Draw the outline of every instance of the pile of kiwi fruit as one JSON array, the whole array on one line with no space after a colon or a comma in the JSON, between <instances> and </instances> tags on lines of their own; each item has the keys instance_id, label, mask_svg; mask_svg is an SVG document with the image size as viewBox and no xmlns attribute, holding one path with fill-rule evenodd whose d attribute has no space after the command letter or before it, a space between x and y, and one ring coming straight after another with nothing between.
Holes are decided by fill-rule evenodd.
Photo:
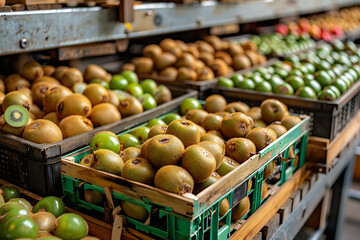
<instances>
[{"instance_id":1,"label":"pile of kiwi fruit","mask_svg":"<svg viewBox=\"0 0 360 240\"><path fill-rule=\"evenodd\" d=\"M80 164L117 175L127 179L156 187L166 191L180 195L189 193L198 194L205 189L246 161L252 156L263 149L300 122L301 118L289 114L287 106L278 100L268 99L262 102L260 107L250 107L246 104L241 102L228 103L223 96L214 94L208 97L201 109L190 109L183 116L173 113L165 116L161 119L153 119L145 125L137 128L131 132L117 136L111 132L101 132L94 136L90 143L91 153L81 159ZM269 164L264 173L267 178L275 169L275 164ZM227 207L221 211L225 214L229 209L229 204L225 198L220 206ZM267 186L264 182L264 198L266 193ZM248 211L250 202L249 200L245 200ZM234 214L234 219L241 218L239 214ZM234 211L239 211L240 207L236 207ZM249 190L252 187L250 182Z\"/></svg>"},{"instance_id":2,"label":"pile of kiwi fruit","mask_svg":"<svg viewBox=\"0 0 360 240\"><path fill-rule=\"evenodd\" d=\"M120 121L122 118L141 113L148 109L144 107L142 98L145 94L137 98L127 89L123 91L116 89L109 89L109 84L114 77L101 67L92 63L86 67L84 74L79 70L75 68L64 66L55 67L50 65L44 66L34 60L24 64L20 73L16 73L6 77L0 77L0 128L2 132L15 135L36 143L53 143L92 130L96 127ZM149 94L146 99L151 98L153 103L156 99L159 104L172 100L171 91L164 86L158 86L151 80L147 80L152 84L153 96ZM125 82L132 81L132 87L141 88L137 76L134 72L126 71L116 76L124 78Z\"/></svg>"},{"instance_id":3,"label":"pile of kiwi fruit","mask_svg":"<svg viewBox=\"0 0 360 240\"><path fill-rule=\"evenodd\" d=\"M124 64L123 69L134 71L139 74L146 75L151 75L152 79L156 77L173 81L205 81L210 80L220 76L227 76L231 74L235 71L245 69L266 62L266 57L258 53L256 43L249 41L239 43L221 40L219 37L212 35L206 37L202 40L187 44L180 40L175 40L168 38L162 40L159 45L153 44L147 45L143 50L143 57L139 57L132 59L131 63Z\"/></svg>"}]
</instances>

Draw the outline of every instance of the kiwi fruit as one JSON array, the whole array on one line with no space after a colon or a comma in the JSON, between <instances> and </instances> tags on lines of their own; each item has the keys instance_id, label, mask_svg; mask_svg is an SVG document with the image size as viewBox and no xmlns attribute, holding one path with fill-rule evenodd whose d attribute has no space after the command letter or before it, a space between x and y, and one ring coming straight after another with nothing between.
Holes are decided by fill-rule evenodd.
<instances>
[{"instance_id":1,"label":"kiwi fruit","mask_svg":"<svg viewBox=\"0 0 360 240\"><path fill-rule=\"evenodd\" d=\"M32 102L33 102L33 93L30 88L21 88L16 91L18 91L23 93L29 97Z\"/></svg>"},{"instance_id":2,"label":"kiwi fruit","mask_svg":"<svg viewBox=\"0 0 360 240\"><path fill-rule=\"evenodd\" d=\"M178 72L176 68L174 67L169 67L165 68L159 72L159 76L165 77L167 80L171 81L175 81L178 74Z\"/></svg>"},{"instance_id":3,"label":"kiwi fruit","mask_svg":"<svg viewBox=\"0 0 360 240\"><path fill-rule=\"evenodd\" d=\"M261 200L265 199L266 195L268 191L268 186L266 182L264 181L262 184L261 199Z\"/></svg>"},{"instance_id":4,"label":"kiwi fruit","mask_svg":"<svg viewBox=\"0 0 360 240\"><path fill-rule=\"evenodd\" d=\"M94 125L95 127L104 125L120 121L121 119L121 115L118 109L113 105L109 103L102 103L93 107L91 113L89 117L91 121Z\"/></svg>"},{"instance_id":5,"label":"kiwi fruit","mask_svg":"<svg viewBox=\"0 0 360 240\"><path fill-rule=\"evenodd\" d=\"M54 87L51 83L47 82L39 82L38 84L32 85L33 99L36 104L41 107L43 106L44 99L46 94L50 91L50 89Z\"/></svg>"},{"instance_id":6,"label":"kiwi fruit","mask_svg":"<svg viewBox=\"0 0 360 240\"><path fill-rule=\"evenodd\" d=\"M258 61L258 57L257 53L252 51L246 50L245 53L246 56L248 57L250 61L252 66L254 66L260 63Z\"/></svg>"},{"instance_id":7,"label":"kiwi fruit","mask_svg":"<svg viewBox=\"0 0 360 240\"><path fill-rule=\"evenodd\" d=\"M276 133L277 137L278 138L283 135L283 134L287 132L287 128L284 126L280 124L273 124L275 123L271 124L267 127L271 129Z\"/></svg>"},{"instance_id":8,"label":"kiwi fruit","mask_svg":"<svg viewBox=\"0 0 360 240\"><path fill-rule=\"evenodd\" d=\"M5 115L4 113L1 117L0 115L0 127L1 131L20 137L22 137L24 129L30 124L31 124L34 119L32 117L30 113L29 114L29 118L27 122L24 126L20 127L14 127L5 122Z\"/></svg>"},{"instance_id":9,"label":"kiwi fruit","mask_svg":"<svg viewBox=\"0 0 360 240\"><path fill-rule=\"evenodd\" d=\"M242 163L249 159L252 155L256 153L256 147L254 143L250 140L245 138L233 138L228 141L227 141L225 149L226 149L226 155L237 161L237 162L241 164Z\"/></svg>"},{"instance_id":10,"label":"kiwi fruit","mask_svg":"<svg viewBox=\"0 0 360 240\"><path fill-rule=\"evenodd\" d=\"M102 193L98 191L91 189L88 189L84 190L84 198L86 202L96 205L102 205L104 203L105 199L105 195Z\"/></svg>"},{"instance_id":11,"label":"kiwi fruit","mask_svg":"<svg viewBox=\"0 0 360 240\"><path fill-rule=\"evenodd\" d=\"M250 116L254 121L259 120L261 120L262 116L261 115L261 108L259 107L253 107L251 108L250 109L250 110L246 112L246 115Z\"/></svg>"},{"instance_id":12,"label":"kiwi fruit","mask_svg":"<svg viewBox=\"0 0 360 240\"><path fill-rule=\"evenodd\" d=\"M208 112L211 113L221 112L226 108L227 104L227 103L226 99L222 96L217 94L213 94L205 99L204 109Z\"/></svg>"},{"instance_id":13,"label":"kiwi fruit","mask_svg":"<svg viewBox=\"0 0 360 240\"><path fill-rule=\"evenodd\" d=\"M142 73L147 74L151 73L154 67L154 62L151 58L145 57L140 57L132 59L132 62L135 66L135 71L138 73Z\"/></svg>"},{"instance_id":14,"label":"kiwi fruit","mask_svg":"<svg viewBox=\"0 0 360 240\"><path fill-rule=\"evenodd\" d=\"M217 76L228 76L230 73L229 66L221 59L215 59L210 66L213 71L216 77Z\"/></svg>"},{"instance_id":15,"label":"kiwi fruit","mask_svg":"<svg viewBox=\"0 0 360 240\"><path fill-rule=\"evenodd\" d=\"M216 60L217 59L220 59L224 61L227 65L231 66L233 61L231 56L227 53L223 51L219 51L217 52L216 52L214 56Z\"/></svg>"},{"instance_id":16,"label":"kiwi fruit","mask_svg":"<svg viewBox=\"0 0 360 240\"><path fill-rule=\"evenodd\" d=\"M127 97L120 101L118 108L120 112L122 117L126 117L141 113L143 112L143 108L141 102L137 99L134 97Z\"/></svg>"},{"instance_id":17,"label":"kiwi fruit","mask_svg":"<svg viewBox=\"0 0 360 240\"><path fill-rule=\"evenodd\" d=\"M126 71L126 70L130 71L135 72L135 65L132 63L126 63L122 65L121 70L122 71Z\"/></svg>"},{"instance_id":18,"label":"kiwi fruit","mask_svg":"<svg viewBox=\"0 0 360 240\"><path fill-rule=\"evenodd\" d=\"M84 90L85 90L88 85L87 83L81 82L80 83L76 83L71 87L73 88L71 88L74 93L77 93L82 94Z\"/></svg>"},{"instance_id":19,"label":"kiwi fruit","mask_svg":"<svg viewBox=\"0 0 360 240\"><path fill-rule=\"evenodd\" d=\"M161 125L155 125L151 127L149 132L148 135L148 139L152 138L154 136L158 135L165 134L167 129L167 126Z\"/></svg>"},{"instance_id":20,"label":"kiwi fruit","mask_svg":"<svg viewBox=\"0 0 360 240\"><path fill-rule=\"evenodd\" d=\"M197 74L197 80L200 81L206 81L214 79L215 76L213 71L208 67L204 67L202 68L197 68L196 72Z\"/></svg>"},{"instance_id":21,"label":"kiwi fruit","mask_svg":"<svg viewBox=\"0 0 360 240\"><path fill-rule=\"evenodd\" d=\"M5 97L5 94L2 92L0 92L0 105ZM0 109L1 111L1 106Z\"/></svg>"},{"instance_id":22,"label":"kiwi fruit","mask_svg":"<svg viewBox=\"0 0 360 240\"><path fill-rule=\"evenodd\" d=\"M51 121L57 125L59 125L60 121L60 120L56 112L52 112L48 113L48 114L44 116L44 119Z\"/></svg>"},{"instance_id":23,"label":"kiwi fruit","mask_svg":"<svg viewBox=\"0 0 360 240\"><path fill-rule=\"evenodd\" d=\"M181 67L194 68L194 65L195 59L193 55L189 53L185 53L180 57L179 57L176 63L176 67L181 68Z\"/></svg>"},{"instance_id":24,"label":"kiwi fruit","mask_svg":"<svg viewBox=\"0 0 360 240\"><path fill-rule=\"evenodd\" d=\"M231 214L231 219L234 220L238 220L245 216L248 212L250 209L250 200L248 196L246 196L242 199L241 199L239 203L233 207Z\"/></svg>"},{"instance_id":25,"label":"kiwi fruit","mask_svg":"<svg viewBox=\"0 0 360 240\"><path fill-rule=\"evenodd\" d=\"M12 105L8 107L4 114L5 119L7 124L8 124L13 127L20 127L25 126L29 119L29 114L27 110L23 107L18 105Z\"/></svg>"},{"instance_id":26,"label":"kiwi fruit","mask_svg":"<svg viewBox=\"0 0 360 240\"><path fill-rule=\"evenodd\" d=\"M192 46L188 46L187 50L185 52L189 53L193 55L195 59L198 59L200 57L200 53L198 49L196 47Z\"/></svg>"},{"instance_id":27,"label":"kiwi fruit","mask_svg":"<svg viewBox=\"0 0 360 240\"><path fill-rule=\"evenodd\" d=\"M226 214L229 210L230 209L230 205L228 200L229 199L225 198L220 202L219 207L219 217L221 217L225 215L226 215Z\"/></svg>"},{"instance_id":28,"label":"kiwi fruit","mask_svg":"<svg viewBox=\"0 0 360 240\"><path fill-rule=\"evenodd\" d=\"M83 82L84 80L82 73L77 69L75 68L69 68L62 76L60 80L63 85L71 89L74 84Z\"/></svg>"},{"instance_id":29,"label":"kiwi fruit","mask_svg":"<svg viewBox=\"0 0 360 240\"><path fill-rule=\"evenodd\" d=\"M204 110L200 109L192 109L188 111L187 111L185 115L185 119L189 120L195 123L196 124L201 125L202 120L206 117L208 113Z\"/></svg>"},{"instance_id":30,"label":"kiwi fruit","mask_svg":"<svg viewBox=\"0 0 360 240\"><path fill-rule=\"evenodd\" d=\"M8 107L12 105L18 105L22 106L28 110L29 110L32 103L32 101L27 95L22 92L18 91L14 91L5 95L5 97L2 102L1 107L2 107L2 111L5 112Z\"/></svg>"},{"instance_id":31,"label":"kiwi fruit","mask_svg":"<svg viewBox=\"0 0 360 240\"><path fill-rule=\"evenodd\" d=\"M109 101L109 95L107 90L102 86L100 84L92 83L93 84L89 84L85 89L82 94L89 99L92 105L93 106L94 106L101 103L108 103Z\"/></svg>"},{"instance_id":32,"label":"kiwi fruit","mask_svg":"<svg viewBox=\"0 0 360 240\"><path fill-rule=\"evenodd\" d=\"M260 120L255 120L254 125L255 128L263 128L267 127L267 125L264 121Z\"/></svg>"},{"instance_id":33,"label":"kiwi fruit","mask_svg":"<svg viewBox=\"0 0 360 240\"><path fill-rule=\"evenodd\" d=\"M215 49L208 43L204 41L200 40L196 42L197 47L200 52L208 52L212 54L216 53L215 52Z\"/></svg>"},{"instance_id":34,"label":"kiwi fruit","mask_svg":"<svg viewBox=\"0 0 360 240\"><path fill-rule=\"evenodd\" d=\"M164 39L159 43L161 44L159 44L161 48L165 51L168 51L172 49L173 48L178 47L176 42L175 41L175 40L168 38Z\"/></svg>"},{"instance_id":35,"label":"kiwi fruit","mask_svg":"<svg viewBox=\"0 0 360 240\"><path fill-rule=\"evenodd\" d=\"M275 132L272 129L268 128L255 128L248 132L248 133L246 136L246 138L250 140L254 143L256 147L256 151L260 151L270 144L276 140L277 136Z\"/></svg>"},{"instance_id":36,"label":"kiwi fruit","mask_svg":"<svg viewBox=\"0 0 360 240\"><path fill-rule=\"evenodd\" d=\"M52 88L47 92L46 93L43 100L43 107L45 112L47 113L56 111L56 106L59 100L63 98L72 94L72 92L69 88L59 85L61 86L56 86Z\"/></svg>"},{"instance_id":37,"label":"kiwi fruit","mask_svg":"<svg viewBox=\"0 0 360 240\"><path fill-rule=\"evenodd\" d=\"M167 134L162 135L157 135L147 140L143 145L141 149L141 156L150 161L152 165L156 168L160 168L166 165L178 164L183 153L185 149L183 144L180 139L175 136Z\"/></svg>"},{"instance_id":38,"label":"kiwi fruit","mask_svg":"<svg viewBox=\"0 0 360 240\"><path fill-rule=\"evenodd\" d=\"M161 55L163 52L162 48L160 46L153 44L151 44L144 47L143 52L143 56L146 57L154 59Z\"/></svg>"},{"instance_id":39,"label":"kiwi fruit","mask_svg":"<svg viewBox=\"0 0 360 240\"><path fill-rule=\"evenodd\" d=\"M205 128L204 129L208 131L211 130L220 130L221 126L221 123L223 119L222 117L213 113L208 113L204 118L201 123L201 126Z\"/></svg>"},{"instance_id":40,"label":"kiwi fruit","mask_svg":"<svg viewBox=\"0 0 360 240\"><path fill-rule=\"evenodd\" d=\"M106 149L98 149L93 152L94 162L92 166L94 168L98 170L103 171L117 175L121 176L121 172L123 165L124 167L124 163L120 156L116 153L110 150Z\"/></svg>"},{"instance_id":41,"label":"kiwi fruit","mask_svg":"<svg viewBox=\"0 0 360 240\"><path fill-rule=\"evenodd\" d=\"M258 53L257 55L258 57L258 63L261 64L262 64L266 63L267 59L264 55Z\"/></svg>"},{"instance_id":42,"label":"kiwi fruit","mask_svg":"<svg viewBox=\"0 0 360 240\"><path fill-rule=\"evenodd\" d=\"M125 149L120 152L119 155L121 157L125 163L129 160L131 159L138 158L140 155L140 149L136 147L129 147Z\"/></svg>"},{"instance_id":43,"label":"kiwi fruit","mask_svg":"<svg viewBox=\"0 0 360 240\"><path fill-rule=\"evenodd\" d=\"M207 133L205 134L203 134L200 139L200 143L204 141L210 141L215 142L221 146L221 147L225 148L225 143L223 139L213 134Z\"/></svg>"},{"instance_id":44,"label":"kiwi fruit","mask_svg":"<svg viewBox=\"0 0 360 240\"><path fill-rule=\"evenodd\" d=\"M248 132L252 129L252 125L249 117L242 113L238 112L231 114L224 117L222 122L221 123L221 127L220 129L222 134L229 139L231 138L238 137L245 137Z\"/></svg>"},{"instance_id":45,"label":"kiwi fruit","mask_svg":"<svg viewBox=\"0 0 360 240\"><path fill-rule=\"evenodd\" d=\"M188 171L181 167L173 165L168 165L159 169L156 173L154 179L154 183L155 187L159 188L166 191L174 193L180 195L187 193L191 193L193 191L194 185L194 181L192 177Z\"/></svg>"},{"instance_id":46,"label":"kiwi fruit","mask_svg":"<svg viewBox=\"0 0 360 240\"><path fill-rule=\"evenodd\" d=\"M250 41L246 41L248 42L244 42L241 44L242 48L246 51L247 50L255 52L257 52L257 46L254 42Z\"/></svg>"},{"instance_id":47,"label":"kiwi fruit","mask_svg":"<svg viewBox=\"0 0 360 240\"><path fill-rule=\"evenodd\" d=\"M33 121L24 129L23 136L23 138L33 142L41 144L44 143L54 143L63 140L63 136L62 132L58 126L52 122L48 120L42 119L38 119Z\"/></svg>"},{"instance_id":48,"label":"kiwi fruit","mask_svg":"<svg viewBox=\"0 0 360 240\"><path fill-rule=\"evenodd\" d=\"M77 115L72 115L62 119L59 124L59 128L60 128L64 138L72 137L73 136L86 132L93 130L93 125L91 121L87 118L83 116Z\"/></svg>"},{"instance_id":49,"label":"kiwi fruit","mask_svg":"<svg viewBox=\"0 0 360 240\"><path fill-rule=\"evenodd\" d=\"M221 51L223 48L223 42L219 37L214 35L211 35L204 38L204 40L208 43L217 51Z\"/></svg>"},{"instance_id":50,"label":"kiwi fruit","mask_svg":"<svg viewBox=\"0 0 360 240\"><path fill-rule=\"evenodd\" d=\"M193 193L196 194L200 193L202 191L220 179L221 177L217 172L213 172L206 180L200 183L197 183L195 184Z\"/></svg>"},{"instance_id":51,"label":"kiwi fruit","mask_svg":"<svg viewBox=\"0 0 360 240\"><path fill-rule=\"evenodd\" d=\"M143 222L147 220L149 216L149 213L146 208L143 207L137 204L135 204L131 202L125 201L121 201L121 207L125 214L127 216L138 221ZM90 239L81 239L84 240L92 240Z\"/></svg>"},{"instance_id":52,"label":"kiwi fruit","mask_svg":"<svg viewBox=\"0 0 360 240\"><path fill-rule=\"evenodd\" d=\"M157 105L158 105L171 101L172 97L172 94L169 88L168 88L164 85L159 85L157 90L156 91L154 95L155 101L156 99Z\"/></svg>"},{"instance_id":53,"label":"kiwi fruit","mask_svg":"<svg viewBox=\"0 0 360 240\"><path fill-rule=\"evenodd\" d=\"M236 43L230 43L229 46L228 50L229 54L233 57L244 54L244 49L241 47L242 46Z\"/></svg>"},{"instance_id":54,"label":"kiwi fruit","mask_svg":"<svg viewBox=\"0 0 360 240\"><path fill-rule=\"evenodd\" d=\"M301 120L298 116L288 115L284 117L281 121L282 125L288 130L295 126L296 125L301 122Z\"/></svg>"},{"instance_id":55,"label":"kiwi fruit","mask_svg":"<svg viewBox=\"0 0 360 240\"><path fill-rule=\"evenodd\" d=\"M202 141L198 144L197 145L201 147L202 147L211 153L214 157L216 161L216 165L215 169L217 169L220 165L225 155L225 147L222 145L212 141Z\"/></svg>"},{"instance_id":56,"label":"kiwi fruit","mask_svg":"<svg viewBox=\"0 0 360 240\"><path fill-rule=\"evenodd\" d=\"M233 67L236 71L249 68L251 67L251 62L249 58L245 55L235 55L233 59Z\"/></svg>"},{"instance_id":57,"label":"kiwi fruit","mask_svg":"<svg viewBox=\"0 0 360 240\"><path fill-rule=\"evenodd\" d=\"M93 64L91 64L87 66L84 73L84 78L86 82L89 82L94 79L101 79L108 82L110 81L108 78L106 70L105 70L101 67L99 65Z\"/></svg>"},{"instance_id":58,"label":"kiwi fruit","mask_svg":"<svg viewBox=\"0 0 360 240\"><path fill-rule=\"evenodd\" d=\"M177 47L168 50L166 51L172 54L177 58L181 57L183 54L183 52L180 47L176 46Z\"/></svg>"},{"instance_id":59,"label":"kiwi fruit","mask_svg":"<svg viewBox=\"0 0 360 240\"><path fill-rule=\"evenodd\" d=\"M200 52L199 56L199 60L200 60L208 66L211 66L214 60L214 55L208 52Z\"/></svg>"},{"instance_id":60,"label":"kiwi fruit","mask_svg":"<svg viewBox=\"0 0 360 240\"><path fill-rule=\"evenodd\" d=\"M128 179L150 185L153 185L154 175L155 177L155 171L150 162L147 160L143 158L138 157L136 158L130 159L126 161L121 171L121 176L127 179Z\"/></svg>"},{"instance_id":61,"label":"kiwi fruit","mask_svg":"<svg viewBox=\"0 0 360 240\"><path fill-rule=\"evenodd\" d=\"M167 129L166 134L170 134L174 135L179 138L182 142L184 144L185 148L191 145L196 144L200 142L200 137L201 137L199 129L198 129L196 124L188 120L178 119L179 120L175 120L169 124Z\"/></svg>"},{"instance_id":62,"label":"kiwi fruit","mask_svg":"<svg viewBox=\"0 0 360 240\"><path fill-rule=\"evenodd\" d=\"M178 81L196 81L198 77L196 71L189 67L182 67L178 69L178 73L176 79Z\"/></svg>"},{"instance_id":63,"label":"kiwi fruit","mask_svg":"<svg viewBox=\"0 0 360 240\"><path fill-rule=\"evenodd\" d=\"M46 113L42 111L41 110L36 104L31 104L30 107L29 112L33 114L34 115L36 119L42 118L44 117Z\"/></svg>"},{"instance_id":64,"label":"kiwi fruit","mask_svg":"<svg viewBox=\"0 0 360 240\"><path fill-rule=\"evenodd\" d=\"M225 156L221 162L220 166L218 167L216 171L219 175L223 176L234 170L234 169L240 165L240 164L233 159L229 157Z\"/></svg>"},{"instance_id":65,"label":"kiwi fruit","mask_svg":"<svg viewBox=\"0 0 360 240\"><path fill-rule=\"evenodd\" d=\"M71 115L80 115L85 117L89 116L92 110L92 106L91 103L88 98L83 95L79 94L72 94L70 95L65 97L59 100L56 107L56 110L58 114L59 118L63 119L64 118Z\"/></svg>"},{"instance_id":66,"label":"kiwi fruit","mask_svg":"<svg viewBox=\"0 0 360 240\"><path fill-rule=\"evenodd\" d=\"M31 61L24 64L21 71L21 75L25 77L27 80L32 81L44 75L44 72L42 67L38 62L34 61Z\"/></svg>"},{"instance_id":67,"label":"kiwi fruit","mask_svg":"<svg viewBox=\"0 0 360 240\"><path fill-rule=\"evenodd\" d=\"M48 76L45 76L38 78L32 82L32 86L33 86L38 83L43 82L47 82L51 84L53 86L61 85L59 81L52 77Z\"/></svg>"},{"instance_id":68,"label":"kiwi fruit","mask_svg":"<svg viewBox=\"0 0 360 240\"><path fill-rule=\"evenodd\" d=\"M55 67L50 65L45 66L43 67L44 75L45 76L52 76L55 72Z\"/></svg>"},{"instance_id":69,"label":"kiwi fruit","mask_svg":"<svg viewBox=\"0 0 360 240\"><path fill-rule=\"evenodd\" d=\"M249 110L250 109L248 105L242 102L233 102L229 104L228 104L224 110L225 112L234 113L239 112L243 113L247 113Z\"/></svg>"},{"instance_id":70,"label":"kiwi fruit","mask_svg":"<svg viewBox=\"0 0 360 240\"><path fill-rule=\"evenodd\" d=\"M65 73L69 68L70 67L64 66L59 66L55 68L55 71L52 76L56 79L58 80L62 80L61 79Z\"/></svg>"},{"instance_id":71,"label":"kiwi fruit","mask_svg":"<svg viewBox=\"0 0 360 240\"><path fill-rule=\"evenodd\" d=\"M166 52L164 52L159 56L155 58L155 65L158 70L161 70L167 67L169 67L176 63L176 58L173 54Z\"/></svg>"},{"instance_id":72,"label":"kiwi fruit","mask_svg":"<svg viewBox=\"0 0 360 240\"><path fill-rule=\"evenodd\" d=\"M180 40L175 40L175 42L180 49L185 52L188 48L188 45L184 42Z\"/></svg>"},{"instance_id":73,"label":"kiwi fruit","mask_svg":"<svg viewBox=\"0 0 360 240\"><path fill-rule=\"evenodd\" d=\"M120 101L118 96L111 90L107 90L109 97L109 103L110 103L116 107L116 109L119 105Z\"/></svg>"},{"instance_id":74,"label":"kiwi fruit","mask_svg":"<svg viewBox=\"0 0 360 240\"><path fill-rule=\"evenodd\" d=\"M5 84L7 93L8 92L15 91L21 88L29 88L31 84L29 84L31 83L20 75L18 74L12 74L5 79ZM4 89L4 91L0 91L2 92L6 91Z\"/></svg>"},{"instance_id":75,"label":"kiwi fruit","mask_svg":"<svg viewBox=\"0 0 360 240\"><path fill-rule=\"evenodd\" d=\"M0 76L0 92L5 93L5 88L6 90L4 79L3 80Z\"/></svg>"},{"instance_id":76,"label":"kiwi fruit","mask_svg":"<svg viewBox=\"0 0 360 240\"><path fill-rule=\"evenodd\" d=\"M277 121L281 121L288 113L288 109L286 105L279 101L275 99L267 99L261 103L261 112L262 118L265 122L269 124L274 122Z\"/></svg>"},{"instance_id":77,"label":"kiwi fruit","mask_svg":"<svg viewBox=\"0 0 360 240\"><path fill-rule=\"evenodd\" d=\"M273 162L270 162L264 170L263 179L266 180L275 170L276 165L275 161L271 161Z\"/></svg>"}]
</instances>

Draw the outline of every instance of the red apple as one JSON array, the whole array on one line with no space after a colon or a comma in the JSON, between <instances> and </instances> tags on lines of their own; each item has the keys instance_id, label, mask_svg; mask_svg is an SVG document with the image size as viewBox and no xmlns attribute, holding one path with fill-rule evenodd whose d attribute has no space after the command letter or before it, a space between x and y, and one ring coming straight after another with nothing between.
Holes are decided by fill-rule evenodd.
<instances>
[{"instance_id":1,"label":"red apple","mask_svg":"<svg viewBox=\"0 0 360 240\"><path fill-rule=\"evenodd\" d=\"M337 26L333 26L330 32L334 35L336 36L334 37L340 38L342 37L344 33L341 27L336 25Z\"/></svg>"},{"instance_id":2,"label":"red apple","mask_svg":"<svg viewBox=\"0 0 360 240\"><path fill-rule=\"evenodd\" d=\"M287 35L288 33L288 27L284 24L277 24L276 27L276 32L277 32L283 35Z\"/></svg>"},{"instance_id":3,"label":"red apple","mask_svg":"<svg viewBox=\"0 0 360 240\"><path fill-rule=\"evenodd\" d=\"M324 40L329 42L333 40L333 35L332 37L331 33L326 30L323 30L321 34L321 38Z\"/></svg>"}]
</instances>

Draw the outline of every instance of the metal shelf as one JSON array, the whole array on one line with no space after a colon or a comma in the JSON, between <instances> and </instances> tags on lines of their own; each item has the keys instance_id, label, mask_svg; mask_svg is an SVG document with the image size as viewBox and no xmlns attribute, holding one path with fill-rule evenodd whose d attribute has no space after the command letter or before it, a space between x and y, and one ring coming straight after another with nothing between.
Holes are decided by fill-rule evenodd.
<instances>
[{"instance_id":1,"label":"metal shelf","mask_svg":"<svg viewBox=\"0 0 360 240\"><path fill-rule=\"evenodd\" d=\"M135 7L135 22L131 24L122 24L117 21L117 9L112 9L97 7L75 8L67 8L55 10L0 12L0 55L4 55L41 50L80 44L115 40L119 39L143 37L153 35L198 29L227 24L258 21L328 10L349 5L359 4L360 0L278 0L256 1L251 0L240 3L220 3L211 1L193 5L179 5L171 3L146 3Z\"/></svg>"}]
</instances>

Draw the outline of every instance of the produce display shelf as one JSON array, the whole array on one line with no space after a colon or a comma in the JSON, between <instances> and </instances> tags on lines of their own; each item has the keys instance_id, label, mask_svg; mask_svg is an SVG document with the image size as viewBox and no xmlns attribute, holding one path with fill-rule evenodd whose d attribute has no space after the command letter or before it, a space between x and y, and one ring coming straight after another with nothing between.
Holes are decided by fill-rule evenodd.
<instances>
[{"instance_id":1,"label":"produce display shelf","mask_svg":"<svg viewBox=\"0 0 360 240\"><path fill-rule=\"evenodd\" d=\"M37 144L16 136L9 134L0 133L0 174L1 178L30 190L41 195L56 194L61 194L60 165L60 159L65 154L87 145L96 132L103 131L107 131L120 132L147 121L161 114L177 109L183 100L190 97L197 97L197 92L193 90L182 89L170 87L173 97L171 101L160 105L155 108L136 115L131 116L114 123L98 127L91 131L65 139L59 142L50 144Z\"/></svg>"},{"instance_id":2,"label":"produce display shelf","mask_svg":"<svg viewBox=\"0 0 360 240\"><path fill-rule=\"evenodd\" d=\"M316 1L310 0L278 0L274 1L246 1L239 3L220 3L216 1L209 1L198 3L193 5L168 3L146 3L134 7L134 23L124 23L118 21L118 12L116 8L111 9L98 7L70 8L51 10L19 11L11 12L0 12L0 55L6 55L61 47L81 44L115 40L120 39L135 38L205 28L228 24L253 22L329 10L336 8L359 4L360 0L320 0ZM257 11L260 9L266 9L266 11Z\"/></svg>"}]
</instances>

